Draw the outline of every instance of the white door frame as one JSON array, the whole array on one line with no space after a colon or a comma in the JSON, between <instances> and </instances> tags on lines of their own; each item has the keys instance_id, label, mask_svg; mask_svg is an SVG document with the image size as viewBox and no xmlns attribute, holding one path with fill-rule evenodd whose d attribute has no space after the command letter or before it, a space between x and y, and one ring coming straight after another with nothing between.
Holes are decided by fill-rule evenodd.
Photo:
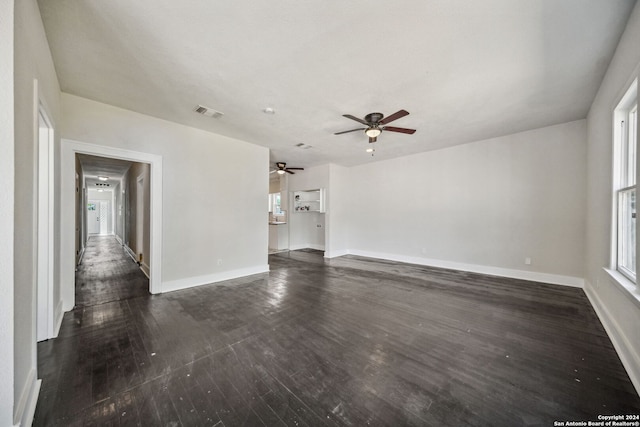
<instances>
[{"instance_id":1,"label":"white door frame","mask_svg":"<svg viewBox=\"0 0 640 427\"><path fill-rule=\"evenodd\" d=\"M146 262L148 261L140 258L140 254L144 252L144 211L145 208L144 203L144 174L137 177L136 182L136 252L136 256L139 263Z\"/></svg>"},{"instance_id":2,"label":"white door frame","mask_svg":"<svg viewBox=\"0 0 640 427\"><path fill-rule=\"evenodd\" d=\"M149 257L150 275L149 291L153 294L162 293L162 244L163 240L162 219L162 156L158 155L87 143L65 139L61 139L61 249L60 253L61 259L60 273L61 279L61 295L63 302L63 310L68 311L75 306L75 266L74 257L75 245L74 241L75 207L74 185L75 165L75 154L83 154L120 159L130 161L150 164L150 252Z\"/></svg>"},{"instance_id":3,"label":"white door frame","mask_svg":"<svg viewBox=\"0 0 640 427\"><path fill-rule=\"evenodd\" d=\"M42 341L54 337L54 303L53 299L54 273L54 181L54 132L53 125L43 105L39 102L38 109L38 152L37 204L37 286L36 299L37 303L36 320L36 333L37 341Z\"/></svg>"}]
</instances>

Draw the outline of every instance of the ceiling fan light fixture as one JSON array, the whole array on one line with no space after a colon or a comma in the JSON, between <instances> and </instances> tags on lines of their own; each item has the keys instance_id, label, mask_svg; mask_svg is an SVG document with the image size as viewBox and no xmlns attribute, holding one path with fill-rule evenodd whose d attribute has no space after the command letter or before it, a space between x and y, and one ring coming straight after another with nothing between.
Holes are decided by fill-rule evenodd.
<instances>
[{"instance_id":1,"label":"ceiling fan light fixture","mask_svg":"<svg viewBox=\"0 0 640 427\"><path fill-rule=\"evenodd\" d=\"M417 131L413 129L391 126L387 126L388 124L409 114L409 112L405 110L400 110L386 117L381 113L370 113L366 115L364 119L348 114L343 114L343 117L348 118L357 122L367 127L362 127L334 133L334 135L339 135L359 131L364 131L365 135L369 138L369 143L374 143L383 130L386 131L408 134L413 134Z\"/></svg>"},{"instance_id":2,"label":"ceiling fan light fixture","mask_svg":"<svg viewBox=\"0 0 640 427\"><path fill-rule=\"evenodd\" d=\"M281 169L277 170L277 173L281 175L284 175L285 174L285 170L284 169Z\"/></svg>"},{"instance_id":3,"label":"ceiling fan light fixture","mask_svg":"<svg viewBox=\"0 0 640 427\"><path fill-rule=\"evenodd\" d=\"M371 127L367 129L366 128L365 133L366 135L371 138L375 138L381 134L381 130L379 128L375 127Z\"/></svg>"}]
</instances>

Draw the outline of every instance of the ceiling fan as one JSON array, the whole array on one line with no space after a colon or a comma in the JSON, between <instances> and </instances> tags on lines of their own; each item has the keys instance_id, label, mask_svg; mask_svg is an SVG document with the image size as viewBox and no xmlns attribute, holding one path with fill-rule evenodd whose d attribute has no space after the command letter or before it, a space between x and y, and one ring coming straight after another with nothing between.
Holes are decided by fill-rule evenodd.
<instances>
[{"instance_id":1,"label":"ceiling fan","mask_svg":"<svg viewBox=\"0 0 640 427\"><path fill-rule=\"evenodd\" d=\"M304 170L304 168L299 168L295 167L287 168L285 162L276 162L276 169L271 171L270 174L274 173L278 172L277 173L281 175L285 174L285 172L291 174L296 174L291 170Z\"/></svg>"},{"instance_id":2,"label":"ceiling fan","mask_svg":"<svg viewBox=\"0 0 640 427\"><path fill-rule=\"evenodd\" d=\"M416 132L416 130L412 129L388 126L384 125L410 114L405 110L400 110L395 113L386 117L381 113L371 113L366 115L363 119L348 114L342 115L345 117L356 121L368 127L358 128L335 133L336 135L363 130L369 138L370 143L376 142L378 137L382 131L390 131L408 134L412 134Z\"/></svg>"}]
</instances>

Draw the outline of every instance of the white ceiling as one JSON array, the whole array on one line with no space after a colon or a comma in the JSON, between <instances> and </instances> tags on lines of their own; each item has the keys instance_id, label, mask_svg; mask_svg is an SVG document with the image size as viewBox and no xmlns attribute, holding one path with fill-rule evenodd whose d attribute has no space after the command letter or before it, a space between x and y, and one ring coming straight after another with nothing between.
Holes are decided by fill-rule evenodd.
<instances>
[{"instance_id":1,"label":"white ceiling","mask_svg":"<svg viewBox=\"0 0 640 427\"><path fill-rule=\"evenodd\" d=\"M302 1L296 0L249 1L163 0L39 0L39 4L62 91L269 147L272 161L285 161L290 166L308 167L329 162L352 165L419 152L584 118L594 97L635 0L401 0ZM411 113L392 125L418 129L414 136L385 132L377 139L375 158L364 152L368 140L360 131L334 137L333 133L361 126L341 114L364 115L377 110L387 115L404 108ZM191 111L198 103L225 113L220 119L205 118ZM265 106L276 109L274 116L262 113ZM306 151L294 146L300 142L313 146Z\"/></svg>"},{"instance_id":2,"label":"white ceiling","mask_svg":"<svg viewBox=\"0 0 640 427\"><path fill-rule=\"evenodd\" d=\"M86 180L86 188L91 189L96 189L100 188L104 189L113 190L129 169L133 163L129 161L82 154L77 154ZM97 178L100 176L106 177L109 179L103 182ZM109 187L101 187L95 185L97 184L105 184L109 184Z\"/></svg>"}]
</instances>

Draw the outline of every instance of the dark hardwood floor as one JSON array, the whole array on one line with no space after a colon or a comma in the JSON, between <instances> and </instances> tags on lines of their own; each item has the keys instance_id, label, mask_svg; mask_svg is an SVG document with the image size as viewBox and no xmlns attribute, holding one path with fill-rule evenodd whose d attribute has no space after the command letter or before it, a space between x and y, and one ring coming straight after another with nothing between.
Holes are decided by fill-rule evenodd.
<instances>
[{"instance_id":1,"label":"dark hardwood floor","mask_svg":"<svg viewBox=\"0 0 640 427\"><path fill-rule=\"evenodd\" d=\"M114 236L89 236L82 262L78 267L76 274L76 307L90 306L107 302L133 298L148 295L149 281L145 275L141 272L139 267L125 252Z\"/></svg>"},{"instance_id":2,"label":"dark hardwood floor","mask_svg":"<svg viewBox=\"0 0 640 427\"><path fill-rule=\"evenodd\" d=\"M270 255L271 273L160 295L146 295L80 308L66 314L59 338L38 344L40 378L44 379L33 425L56 425L287 426L348 425L357 426L552 426L555 421L595 421L599 414L640 414L640 400L583 291L577 289L350 256L325 261L318 251L296 251Z\"/></svg>"}]
</instances>

